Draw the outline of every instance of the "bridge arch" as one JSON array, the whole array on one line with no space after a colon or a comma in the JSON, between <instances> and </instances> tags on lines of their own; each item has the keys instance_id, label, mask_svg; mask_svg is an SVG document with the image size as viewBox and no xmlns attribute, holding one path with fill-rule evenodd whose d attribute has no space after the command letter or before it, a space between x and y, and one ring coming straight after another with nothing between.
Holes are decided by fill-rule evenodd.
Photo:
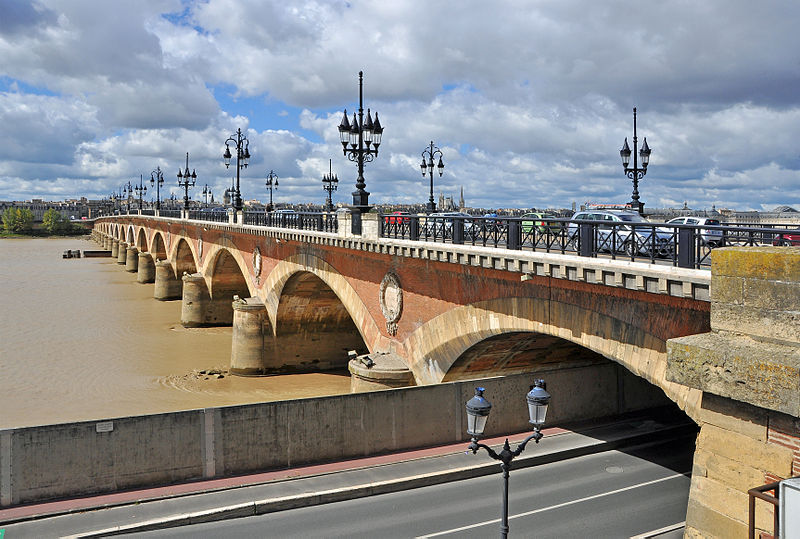
<instances>
[{"instance_id":1,"label":"bridge arch","mask_svg":"<svg viewBox=\"0 0 800 539\"><path fill-rule=\"evenodd\" d=\"M233 294L244 298L252 296L248 280L245 275L246 267L242 268L241 253L222 247L217 247L207 258L206 274L209 285L209 290L212 300L225 300L232 301ZM233 312L231 307L231 318Z\"/></svg>"},{"instance_id":2,"label":"bridge arch","mask_svg":"<svg viewBox=\"0 0 800 539\"><path fill-rule=\"evenodd\" d=\"M139 227L137 236L136 245L140 252L148 252L148 244L146 232L144 227Z\"/></svg>"},{"instance_id":3,"label":"bridge arch","mask_svg":"<svg viewBox=\"0 0 800 539\"><path fill-rule=\"evenodd\" d=\"M153 234L151 241L151 253L154 259L162 260L166 260L167 258L165 241L162 232L157 230Z\"/></svg>"},{"instance_id":4,"label":"bridge arch","mask_svg":"<svg viewBox=\"0 0 800 539\"><path fill-rule=\"evenodd\" d=\"M493 299L455 308L436 317L417 329L405 342L406 357L411 359L410 367L419 384L435 384L445 380L450 369L467 350L481 342L501 334L521 332L557 337L581 346L621 365L636 375L661 388L665 395L696 421L699 413L700 392L666 380L666 342L627 322L608 315L576 306L538 298L519 297Z\"/></svg>"},{"instance_id":5,"label":"bridge arch","mask_svg":"<svg viewBox=\"0 0 800 539\"><path fill-rule=\"evenodd\" d=\"M369 351L375 351L380 345L381 334L379 329L362 299L344 276L321 258L309 253L303 253L291 256L279 262L269 274L263 287L261 296L266 306L268 315L273 328L280 328L279 309L284 290L289 291L287 284L291 278L297 274L311 274L321 281L338 299L352 320L362 339ZM304 281L313 285L320 286L305 276Z\"/></svg>"},{"instance_id":6,"label":"bridge arch","mask_svg":"<svg viewBox=\"0 0 800 539\"><path fill-rule=\"evenodd\" d=\"M198 272L197 258L192 244L186 238L181 238L174 242L175 246L170 261L176 278L180 279L184 273L192 274Z\"/></svg>"}]
</instances>

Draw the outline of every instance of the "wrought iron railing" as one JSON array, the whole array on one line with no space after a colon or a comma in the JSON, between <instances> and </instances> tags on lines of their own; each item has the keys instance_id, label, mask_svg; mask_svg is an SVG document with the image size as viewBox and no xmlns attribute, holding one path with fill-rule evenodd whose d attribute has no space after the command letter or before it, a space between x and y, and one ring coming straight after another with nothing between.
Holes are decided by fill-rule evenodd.
<instances>
[{"instance_id":1,"label":"wrought iron railing","mask_svg":"<svg viewBox=\"0 0 800 539\"><path fill-rule=\"evenodd\" d=\"M391 214L380 216L380 233L381 237L444 243L571 254L588 257L601 257L658 263L690 268L707 267L710 263L710 253L714 247L737 245L746 246L799 244L800 228L783 225L769 225L760 228L725 225L679 225L656 223L554 219L534 219L495 217L399 215Z\"/></svg>"},{"instance_id":2,"label":"wrought iron railing","mask_svg":"<svg viewBox=\"0 0 800 539\"><path fill-rule=\"evenodd\" d=\"M314 231L321 232L336 232L338 229L338 221L335 213L328 213L284 212L279 211L277 212L244 212L244 224L249 225Z\"/></svg>"},{"instance_id":3,"label":"wrought iron railing","mask_svg":"<svg viewBox=\"0 0 800 539\"><path fill-rule=\"evenodd\" d=\"M140 211L141 215L145 215L154 216L155 214L155 209L143 209L141 210Z\"/></svg>"},{"instance_id":4,"label":"wrought iron railing","mask_svg":"<svg viewBox=\"0 0 800 539\"><path fill-rule=\"evenodd\" d=\"M191 210L189 213L189 219L207 221L228 223L228 211L224 209L202 209L200 210Z\"/></svg>"},{"instance_id":5,"label":"wrought iron railing","mask_svg":"<svg viewBox=\"0 0 800 539\"><path fill-rule=\"evenodd\" d=\"M162 217L175 218L180 218L181 216L181 210L177 209L163 209L159 211L159 215Z\"/></svg>"}]
</instances>

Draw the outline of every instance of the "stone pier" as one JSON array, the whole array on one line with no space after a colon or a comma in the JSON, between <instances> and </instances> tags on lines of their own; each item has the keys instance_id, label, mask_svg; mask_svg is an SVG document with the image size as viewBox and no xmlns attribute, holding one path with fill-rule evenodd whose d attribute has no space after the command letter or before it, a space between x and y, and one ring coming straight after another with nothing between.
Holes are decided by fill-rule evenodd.
<instances>
[{"instance_id":1,"label":"stone pier","mask_svg":"<svg viewBox=\"0 0 800 539\"><path fill-rule=\"evenodd\" d=\"M230 366L230 373L240 375L262 375L271 373L270 368L266 361L267 351L274 352L274 341L271 326L264 303L258 298L237 299L232 302L233 312L232 348ZM269 341L270 346L266 346Z\"/></svg>"},{"instance_id":2,"label":"stone pier","mask_svg":"<svg viewBox=\"0 0 800 539\"><path fill-rule=\"evenodd\" d=\"M115 239L112 239L111 241L110 239L112 259L113 258L116 260L118 258L119 248L119 240Z\"/></svg>"},{"instance_id":3,"label":"stone pier","mask_svg":"<svg viewBox=\"0 0 800 539\"><path fill-rule=\"evenodd\" d=\"M133 273L139 272L138 271L139 252L136 247L132 246L126 249L126 257L125 261L126 271Z\"/></svg>"},{"instance_id":4,"label":"stone pier","mask_svg":"<svg viewBox=\"0 0 800 539\"><path fill-rule=\"evenodd\" d=\"M800 247L731 247L713 251L712 259L710 332L672 339L667 342L667 379L703 391L699 420L700 432L697 442L686 522L686 537L746 537L748 530L748 489L800 474L800 281ZM773 534L771 505L757 500L756 537L761 532Z\"/></svg>"},{"instance_id":5,"label":"stone pier","mask_svg":"<svg viewBox=\"0 0 800 539\"><path fill-rule=\"evenodd\" d=\"M155 280L155 264L152 256L150 253L142 252L138 254L138 261L137 282L142 284L147 283L153 283Z\"/></svg>"},{"instance_id":6,"label":"stone pier","mask_svg":"<svg viewBox=\"0 0 800 539\"><path fill-rule=\"evenodd\" d=\"M118 250L117 263L121 265L125 265L127 260L127 255L128 243L120 241L119 244ZM113 252L112 255L113 257Z\"/></svg>"},{"instance_id":7,"label":"stone pier","mask_svg":"<svg viewBox=\"0 0 800 539\"><path fill-rule=\"evenodd\" d=\"M155 263L155 276L154 299L162 301L177 300L182 298L183 280L176 278L172 266L169 261L163 260L157 260Z\"/></svg>"}]
</instances>

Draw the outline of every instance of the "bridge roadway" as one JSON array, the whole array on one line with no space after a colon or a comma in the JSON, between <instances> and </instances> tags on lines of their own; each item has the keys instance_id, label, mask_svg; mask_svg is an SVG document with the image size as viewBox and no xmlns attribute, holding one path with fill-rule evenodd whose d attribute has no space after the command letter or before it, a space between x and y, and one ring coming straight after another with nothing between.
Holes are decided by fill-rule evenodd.
<instances>
[{"instance_id":1,"label":"bridge roadway","mask_svg":"<svg viewBox=\"0 0 800 539\"><path fill-rule=\"evenodd\" d=\"M800 318L800 250L795 247L727 247L713 250L711 271L590 257L383 238L377 215L364 214L360 235L353 235L344 212L334 227L322 232L141 216L118 216L96 220L93 234L142 282L154 281L156 299L181 299L184 325L234 324L230 370L247 375L349 366L355 391L463 380L528 372L552 380L552 391L581 397L579 408L564 409L571 401L554 401L551 418L557 422L593 410L648 394L629 377L648 381L700 425L687 520L687 535L743 536L747 528L747 489L774 480L800 474ZM593 374L577 390L560 374L572 369L589 369ZM772 533L768 509L761 507L756 513L756 527ZM492 417L498 433L516 429L503 417ZM608 379L599 374L608 362L624 368ZM347 349L363 353L361 359L343 360Z\"/></svg>"}]
</instances>

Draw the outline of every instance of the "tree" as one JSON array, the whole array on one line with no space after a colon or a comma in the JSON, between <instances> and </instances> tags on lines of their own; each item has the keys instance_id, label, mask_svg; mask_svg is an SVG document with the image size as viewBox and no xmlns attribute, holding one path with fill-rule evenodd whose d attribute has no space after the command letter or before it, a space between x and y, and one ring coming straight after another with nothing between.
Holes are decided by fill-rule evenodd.
<instances>
[{"instance_id":1,"label":"tree","mask_svg":"<svg viewBox=\"0 0 800 539\"><path fill-rule=\"evenodd\" d=\"M28 208L13 208L7 208L3 213L2 217L4 229L9 233L23 234L32 232L33 214Z\"/></svg>"},{"instance_id":2,"label":"tree","mask_svg":"<svg viewBox=\"0 0 800 539\"><path fill-rule=\"evenodd\" d=\"M43 228L50 234L65 234L71 231L72 227L72 223L58 211L54 208L50 208L45 213L43 217Z\"/></svg>"}]
</instances>

